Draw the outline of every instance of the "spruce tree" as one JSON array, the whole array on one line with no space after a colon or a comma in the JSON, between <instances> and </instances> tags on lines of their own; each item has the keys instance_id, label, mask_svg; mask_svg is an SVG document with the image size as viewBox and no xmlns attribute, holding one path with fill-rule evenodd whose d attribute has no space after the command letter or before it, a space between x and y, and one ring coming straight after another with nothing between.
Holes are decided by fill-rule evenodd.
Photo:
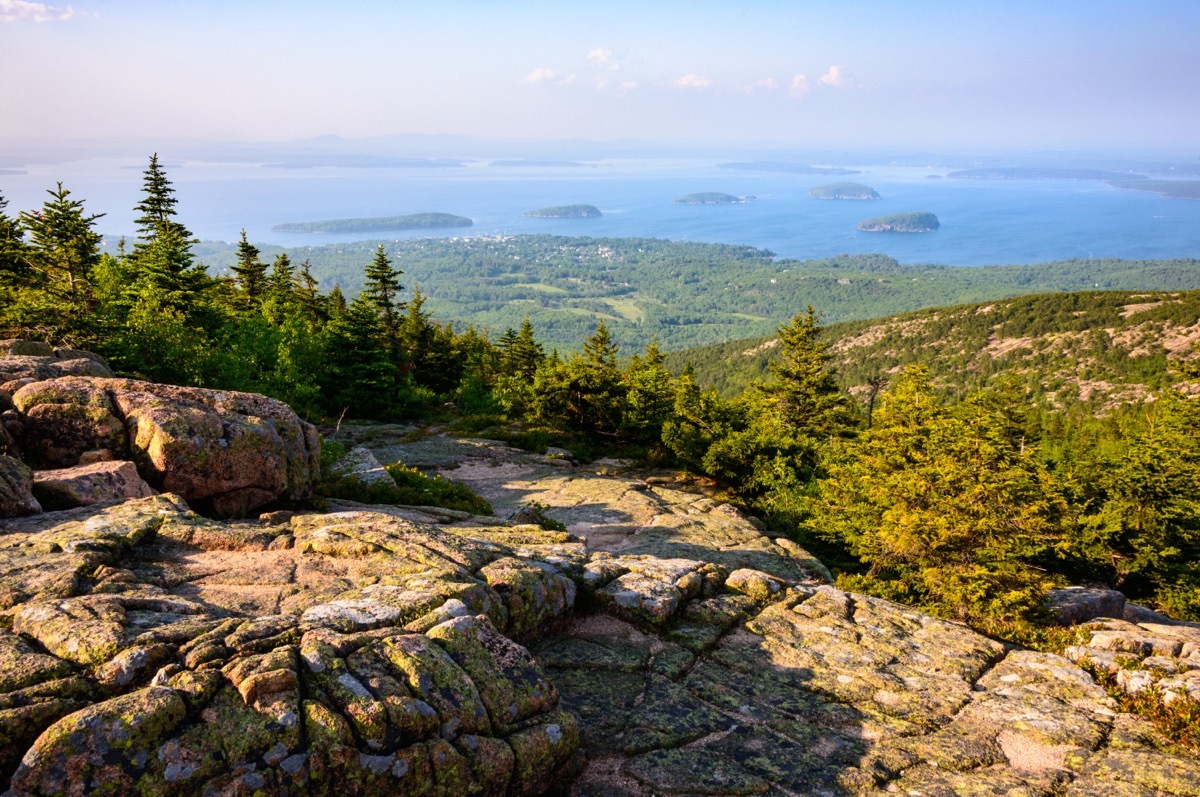
<instances>
[{"instance_id":1,"label":"spruce tree","mask_svg":"<svg viewBox=\"0 0 1200 797\"><path fill-rule=\"evenodd\" d=\"M26 281L29 277L25 244L18 220L7 215L4 211L8 204L6 199L0 194L0 278L5 284L10 285Z\"/></svg>"},{"instance_id":2,"label":"spruce tree","mask_svg":"<svg viewBox=\"0 0 1200 797\"><path fill-rule=\"evenodd\" d=\"M172 230L178 239L189 244L193 243L191 232L175 219L177 201L174 196L174 189L158 161L157 152L150 157L149 165L143 176L143 200L133 209L141 215L135 220L138 232L138 242L135 246L135 255L141 249L146 247L168 229Z\"/></svg>"},{"instance_id":3,"label":"spruce tree","mask_svg":"<svg viewBox=\"0 0 1200 797\"><path fill-rule=\"evenodd\" d=\"M775 398L784 426L820 441L844 432L854 425L854 417L845 395L837 385L826 346L818 340L819 326L817 314L812 306L808 306L805 313L797 315L786 325L779 329L780 359L770 365L776 380L776 384L766 386L766 391Z\"/></svg>"},{"instance_id":4,"label":"spruce tree","mask_svg":"<svg viewBox=\"0 0 1200 797\"><path fill-rule=\"evenodd\" d=\"M105 214L85 215L82 202L70 198L70 192L58 182L56 190L47 190L51 197L40 211L22 212L19 223L30 234L26 260L38 282L42 285L49 300L48 310L58 317L47 318L45 323L59 335L69 330L80 330L88 313L92 297L91 272L100 261L99 245L103 237L93 229L96 220Z\"/></svg>"},{"instance_id":5,"label":"spruce tree","mask_svg":"<svg viewBox=\"0 0 1200 797\"><path fill-rule=\"evenodd\" d=\"M237 261L231 268L234 274L239 289L250 305L261 301L264 293L266 280L267 265L259 259L260 250L248 242L245 229L242 229L239 243L237 249Z\"/></svg>"},{"instance_id":6,"label":"spruce tree","mask_svg":"<svg viewBox=\"0 0 1200 797\"><path fill-rule=\"evenodd\" d=\"M397 339L399 328L399 313L406 306L398 297L403 288L399 281L402 272L399 268L394 268L384 246L379 244L373 261L366 267L363 293L375 307L386 335L391 339Z\"/></svg>"}]
</instances>

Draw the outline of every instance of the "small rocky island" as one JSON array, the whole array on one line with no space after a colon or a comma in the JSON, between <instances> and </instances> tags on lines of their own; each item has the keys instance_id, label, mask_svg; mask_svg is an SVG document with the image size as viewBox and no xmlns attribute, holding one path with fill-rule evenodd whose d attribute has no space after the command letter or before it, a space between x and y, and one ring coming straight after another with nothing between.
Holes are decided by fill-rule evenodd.
<instances>
[{"instance_id":1,"label":"small rocky island","mask_svg":"<svg viewBox=\"0 0 1200 797\"><path fill-rule=\"evenodd\" d=\"M752 197L740 197L729 194L717 192L699 192L678 197L673 201L677 204L705 205L712 204L733 204L748 202Z\"/></svg>"},{"instance_id":2,"label":"small rocky island","mask_svg":"<svg viewBox=\"0 0 1200 797\"><path fill-rule=\"evenodd\" d=\"M858 231L873 232L899 232L910 233L935 231L941 226L937 216L930 212L908 212L876 217L859 222L857 226Z\"/></svg>"},{"instance_id":3,"label":"small rocky island","mask_svg":"<svg viewBox=\"0 0 1200 797\"><path fill-rule=\"evenodd\" d=\"M585 204L575 204L562 206L549 207L525 212L524 216L549 219L564 219L597 218L603 215L601 211L593 205Z\"/></svg>"},{"instance_id":4,"label":"small rocky island","mask_svg":"<svg viewBox=\"0 0 1200 797\"><path fill-rule=\"evenodd\" d=\"M875 200L881 197L873 188L862 184L850 182L839 182L812 187L809 193L813 198L828 200Z\"/></svg>"},{"instance_id":5,"label":"small rocky island","mask_svg":"<svg viewBox=\"0 0 1200 797\"><path fill-rule=\"evenodd\" d=\"M415 214L384 217L342 219L278 224L271 229L276 232L313 233L370 232L397 231L416 229L429 229L472 226L473 221L469 218L446 213L431 212Z\"/></svg>"}]
</instances>

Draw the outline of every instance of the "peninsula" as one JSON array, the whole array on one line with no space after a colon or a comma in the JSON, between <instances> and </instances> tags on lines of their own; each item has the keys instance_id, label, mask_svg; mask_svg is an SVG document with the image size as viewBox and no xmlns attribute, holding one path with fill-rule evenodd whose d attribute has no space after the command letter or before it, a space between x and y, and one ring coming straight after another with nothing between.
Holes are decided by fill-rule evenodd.
<instances>
[{"instance_id":1,"label":"peninsula","mask_svg":"<svg viewBox=\"0 0 1200 797\"><path fill-rule=\"evenodd\" d=\"M746 202L750 198L744 198L729 194L717 192L699 192L678 197L673 201L677 204L705 205L710 204L733 204Z\"/></svg>"},{"instance_id":2,"label":"peninsula","mask_svg":"<svg viewBox=\"0 0 1200 797\"><path fill-rule=\"evenodd\" d=\"M383 217L342 219L278 224L271 229L276 232L305 233L377 232L473 226L470 218L444 213L431 212L415 214Z\"/></svg>"},{"instance_id":3,"label":"peninsula","mask_svg":"<svg viewBox=\"0 0 1200 797\"><path fill-rule=\"evenodd\" d=\"M1109 181L1110 186L1121 189L1143 191L1156 193L1165 198L1182 199L1200 199L1200 181L1190 180L1131 180L1117 181Z\"/></svg>"},{"instance_id":4,"label":"peninsula","mask_svg":"<svg viewBox=\"0 0 1200 797\"><path fill-rule=\"evenodd\" d=\"M746 171L760 171L796 174L836 175L848 175L861 173L859 171L837 167L822 167L799 163L767 161L756 161L754 162L735 162L718 164L718 168Z\"/></svg>"},{"instance_id":5,"label":"peninsula","mask_svg":"<svg viewBox=\"0 0 1200 797\"><path fill-rule=\"evenodd\" d=\"M603 215L601 211L593 205L585 204L574 204L561 206L549 207L525 212L524 216L549 219L564 219L597 218Z\"/></svg>"},{"instance_id":6,"label":"peninsula","mask_svg":"<svg viewBox=\"0 0 1200 797\"><path fill-rule=\"evenodd\" d=\"M969 169L950 172L946 176L952 178L994 180L1137 180L1146 179L1146 175L1124 172L1118 172L1087 168L1016 167L990 167Z\"/></svg>"},{"instance_id":7,"label":"peninsula","mask_svg":"<svg viewBox=\"0 0 1200 797\"><path fill-rule=\"evenodd\" d=\"M930 232L940 228L940 223L935 214L928 212L908 212L877 217L858 222L857 228L859 231L874 232Z\"/></svg>"},{"instance_id":8,"label":"peninsula","mask_svg":"<svg viewBox=\"0 0 1200 797\"><path fill-rule=\"evenodd\" d=\"M812 187L809 193L813 198L828 200L875 200L881 197L873 188L862 184L850 182L839 182Z\"/></svg>"}]
</instances>

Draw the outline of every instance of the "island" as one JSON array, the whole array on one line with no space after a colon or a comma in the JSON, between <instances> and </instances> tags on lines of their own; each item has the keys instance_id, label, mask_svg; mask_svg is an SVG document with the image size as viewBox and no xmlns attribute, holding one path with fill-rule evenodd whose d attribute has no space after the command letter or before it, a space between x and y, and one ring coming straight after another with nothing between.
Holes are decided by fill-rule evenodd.
<instances>
[{"instance_id":1,"label":"island","mask_svg":"<svg viewBox=\"0 0 1200 797\"><path fill-rule=\"evenodd\" d=\"M1155 193L1166 198L1199 200L1200 196L1200 181L1190 180L1148 180L1110 181L1109 185L1119 189L1145 191Z\"/></svg>"},{"instance_id":2,"label":"island","mask_svg":"<svg viewBox=\"0 0 1200 797\"><path fill-rule=\"evenodd\" d=\"M597 218L603 215L601 211L593 205L585 204L575 204L562 206L549 207L525 212L524 216L549 219L566 219Z\"/></svg>"},{"instance_id":3,"label":"island","mask_svg":"<svg viewBox=\"0 0 1200 797\"><path fill-rule=\"evenodd\" d=\"M940 222L934 214L929 212L909 212L887 215L865 220L858 223L857 227L858 231L873 232L900 232L909 233L934 231L940 227Z\"/></svg>"},{"instance_id":4,"label":"island","mask_svg":"<svg viewBox=\"0 0 1200 797\"><path fill-rule=\"evenodd\" d=\"M881 197L873 188L862 184L850 182L839 182L812 187L809 193L813 198L828 200L875 200Z\"/></svg>"},{"instance_id":5,"label":"island","mask_svg":"<svg viewBox=\"0 0 1200 797\"><path fill-rule=\"evenodd\" d=\"M433 212L385 217L344 219L286 223L277 225L272 228L274 232L297 233L318 233L375 232L472 226L473 222L470 218L444 213Z\"/></svg>"},{"instance_id":6,"label":"island","mask_svg":"<svg viewBox=\"0 0 1200 797\"><path fill-rule=\"evenodd\" d=\"M675 199L674 202L678 204L704 205L715 204L733 204L746 202L749 198L745 198L718 192L700 192L685 195Z\"/></svg>"}]
</instances>

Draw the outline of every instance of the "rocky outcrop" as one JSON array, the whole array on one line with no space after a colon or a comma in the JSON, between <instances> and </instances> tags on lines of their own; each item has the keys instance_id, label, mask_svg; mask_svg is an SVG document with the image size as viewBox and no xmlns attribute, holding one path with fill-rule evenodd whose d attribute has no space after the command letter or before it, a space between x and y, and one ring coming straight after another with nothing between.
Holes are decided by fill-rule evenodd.
<instances>
[{"instance_id":1,"label":"rocky outcrop","mask_svg":"<svg viewBox=\"0 0 1200 797\"><path fill-rule=\"evenodd\" d=\"M63 377L26 384L12 398L25 420L21 446L27 460L41 467L68 468L93 455L132 459L144 479L155 488L209 504L219 515L241 516L275 499L296 500L308 497L318 473L320 442L315 428L299 419L284 403L255 394L161 385L137 380Z\"/></svg>"},{"instance_id":2,"label":"rocky outcrop","mask_svg":"<svg viewBox=\"0 0 1200 797\"><path fill-rule=\"evenodd\" d=\"M64 509L148 497L157 493L139 475L133 462L125 461L101 461L62 469L35 472L33 478L33 493L44 509Z\"/></svg>"},{"instance_id":3,"label":"rocky outcrop","mask_svg":"<svg viewBox=\"0 0 1200 797\"><path fill-rule=\"evenodd\" d=\"M378 459L431 463L476 487L504 516L531 502L570 530L391 506L269 518L265 522L205 520L171 494L8 521L0 537L0 778L11 778L11 795L84 794L103 786L113 793L176 794L533 795L559 786L574 795L1018 794L1023 795L1200 795L1200 766L1138 717L1127 714L1070 658L1010 648L965 628L883 600L842 592L826 584L823 567L792 542L764 534L752 517L664 482L589 471L489 443L429 437L414 443L388 437ZM1174 648L1160 641L1136 648L1182 660L1186 641ZM1101 619L1092 633L1148 634L1153 628L1108 628Z\"/></svg>"},{"instance_id":4,"label":"rocky outcrop","mask_svg":"<svg viewBox=\"0 0 1200 797\"><path fill-rule=\"evenodd\" d=\"M112 377L112 373L104 359L95 353L66 348L57 348L42 342L16 339L0 340L0 389L10 394L28 383L66 376Z\"/></svg>"}]
</instances>

